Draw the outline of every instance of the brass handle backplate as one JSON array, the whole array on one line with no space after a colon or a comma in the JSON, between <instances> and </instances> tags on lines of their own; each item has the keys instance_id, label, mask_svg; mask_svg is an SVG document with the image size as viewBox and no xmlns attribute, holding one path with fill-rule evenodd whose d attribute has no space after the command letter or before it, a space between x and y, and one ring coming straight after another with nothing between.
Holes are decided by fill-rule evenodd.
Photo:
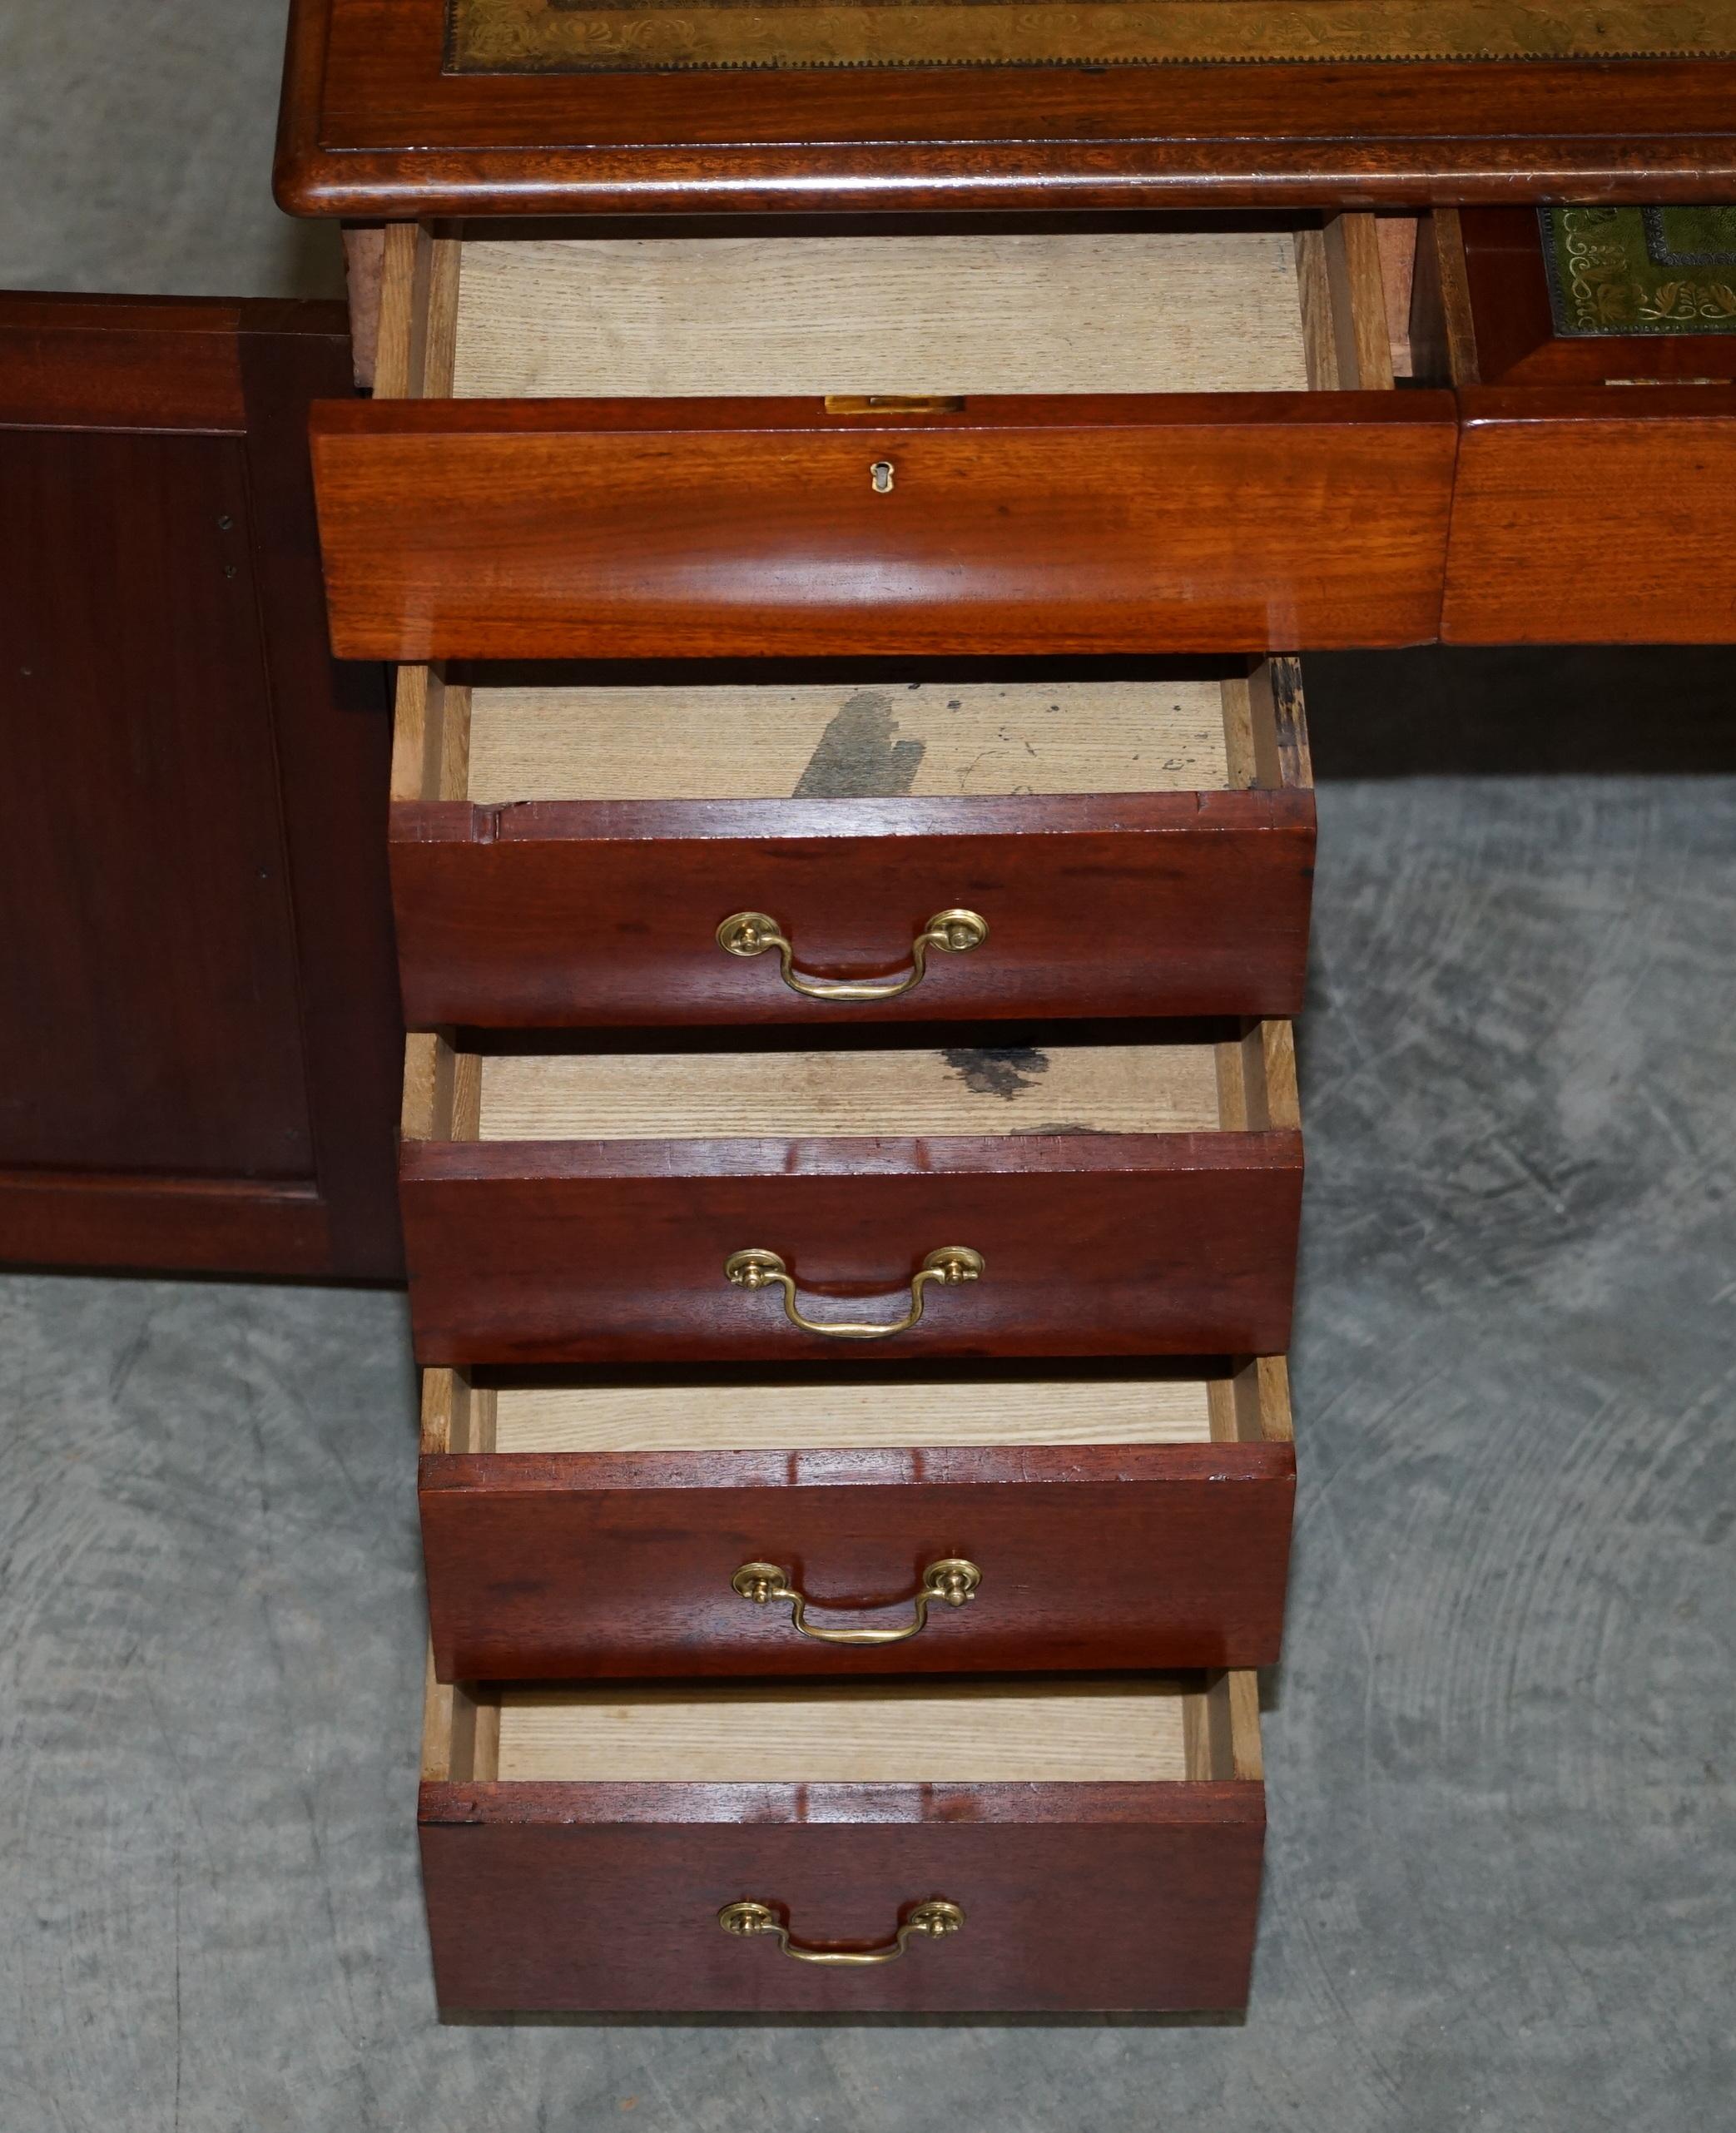
<instances>
[{"instance_id":1,"label":"brass handle backplate","mask_svg":"<svg viewBox=\"0 0 1736 2133\"><path fill-rule=\"evenodd\" d=\"M805 1332L831 1337L866 1340L885 1338L906 1332L918 1324L924 1316L925 1292L929 1284L954 1285L979 1281L986 1268L982 1255L968 1247L945 1247L929 1253L910 1282L910 1305L903 1317L891 1322L817 1322L804 1317L797 1302L796 1284L780 1254L755 1247L731 1253L725 1262L724 1272L729 1285L755 1291L775 1286L782 1289L785 1313L791 1322Z\"/></svg>"},{"instance_id":2,"label":"brass handle backplate","mask_svg":"<svg viewBox=\"0 0 1736 2133\"><path fill-rule=\"evenodd\" d=\"M736 1593L757 1605L790 1603L793 1627L804 1636L828 1644L861 1647L897 1644L915 1636L925 1626L930 1605L937 1600L958 1609L973 1599L983 1580L978 1565L963 1558L945 1558L927 1565L915 1600L912 1621L897 1629L827 1630L811 1626L807 1619L808 1600L780 1566L764 1562L750 1562L738 1569L731 1583Z\"/></svg>"},{"instance_id":3,"label":"brass handle backplate","mask_svg":"<svg viewBox=\"0 0 1736 2133\"><path fill-rule=\"evenodd\" d=\"M859 1952L799 1946L771 1905L749 1899L731 1903L717 1913L717 1923L727 1934L741 1938L774 1937L782 1954L796 1961L830 1967L863 1967L883 1965L901 1958L911 1938L941 1939L960 1932L965 1922L963 1909L946 1900L930 1900L912 1906L896 1929L894 1938L884 1946Z\"/></svg>"},{"instance_id":4,"label":"brass handle backplate","mask_svg":"<svg viewBox=\"0 0 1736 2133\"><path fill-rule=\"evenodd\" d=\"M894 1000L913 990L924 979L930 950L963 955L981 946L989 936L988 923L977 913L966 910L949 910L936 913L911 945L910 973L890 982L826 980L803 977L794 970L794 947L776 920L762 912L741 911L725 920L717 931L717 944L727 955L751 960L774 949L779 955L782 983L802 997L825 1002L876 1002Z\"/></svg>"}]
</instances>

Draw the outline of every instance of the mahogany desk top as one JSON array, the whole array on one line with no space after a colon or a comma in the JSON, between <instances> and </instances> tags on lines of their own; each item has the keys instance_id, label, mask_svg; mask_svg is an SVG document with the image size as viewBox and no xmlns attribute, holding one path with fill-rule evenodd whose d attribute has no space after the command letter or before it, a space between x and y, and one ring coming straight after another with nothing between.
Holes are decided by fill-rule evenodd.
<instances>
[{"instance_id":1,"label":"mahogany desk top","mask_svg":"<svg viewBox=\"0 0 1736 2133\"><path fill-rule=\"evenodd\" d=\"M370 218L480 214L1407 206L1436 204L1719 199L1736 187L1736 0L294 0L277 176L279 200L290 212Z\"/></svg>"}]
</instances>

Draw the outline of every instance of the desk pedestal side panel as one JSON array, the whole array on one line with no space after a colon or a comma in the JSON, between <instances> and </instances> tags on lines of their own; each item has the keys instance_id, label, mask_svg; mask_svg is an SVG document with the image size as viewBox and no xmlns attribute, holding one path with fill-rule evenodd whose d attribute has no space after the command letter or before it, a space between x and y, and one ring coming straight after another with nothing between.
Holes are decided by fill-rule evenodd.
<instances>
[{"instance_id":1,"label":"desk pedestal side panel","mask_svg":"<svg viewBox=\"0 0 1736 2133\"><path fill-rule=\"evenodd\" d=\"M17 1262L291 1275L394 1276L402 1271L392 1164L399 1025L384 846L389 736L378 671L336 667L329 655L305 435L310 400L349 389L349 341L340 306L12 295L0 300L0 630L7 646L9 803L0 899L12 920L0 935L0 1257Z\"/></svg>"}]
</instances>

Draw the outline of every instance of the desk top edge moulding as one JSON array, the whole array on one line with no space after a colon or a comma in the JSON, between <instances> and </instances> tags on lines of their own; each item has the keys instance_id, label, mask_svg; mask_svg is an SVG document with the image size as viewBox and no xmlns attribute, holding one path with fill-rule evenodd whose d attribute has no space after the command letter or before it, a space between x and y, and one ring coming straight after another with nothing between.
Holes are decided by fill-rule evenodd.
<instances>
[{"instance_id":1,"label":"desk top edge moulding","mask_svg":"<svg viewBox=\"0 0 1736 2133\"><path fill-rule=\"evenodd\" d=\"M291 212L362 217L602 213L1403 206L1538 200L1654 202L1714 197L1736 182L1736 0L294 0L277 176L279 201Z\"/></svg>"}]
</instances>

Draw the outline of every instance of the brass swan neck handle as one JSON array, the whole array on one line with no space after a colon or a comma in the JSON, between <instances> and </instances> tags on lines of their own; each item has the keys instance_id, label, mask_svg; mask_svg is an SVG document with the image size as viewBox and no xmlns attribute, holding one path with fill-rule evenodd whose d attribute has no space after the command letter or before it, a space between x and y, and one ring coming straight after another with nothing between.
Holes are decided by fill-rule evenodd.
<instances>
[{"instance_id":1,"label":"brass swan neck handle","mask_svg":"<svg viewBox=\"0 0 1736 2133\"><path fill-rule=\"evenodd\" d=\"M936 1899L914 1904L897 1927L893 1939L880 1947L858 1952L799 1946L771 1905L750 1899L731 1903L717 1912L717 1922L723 1932L737 1938L775 1937L781 1953L791 1960L835 1967L874 1967L899 1960L913 1938L941 1939L960 1932L965 1922L964 1910L949 1901Z\"/></svg>"},{"instance_id":2,"label":"brass swan neck handle","mask_svg":"<svg viewBox=\"0 0 1736 2133\"><path fill-rule=\"evenodd\" d=\"M807 1332L840 1339L872 1340L890 1337L914 1328L923 1318L925 1290L932 1282L949 1286L975 1282L983 1277L986 1265L981 1255L968 1246L942 1247L928 1253L910 1282L910 1305L903 1317L891 1322L816 1321L805 1316L798 1305L796 1283L781 1255L757 1247L734 1252L725 1261L724 1273L730 1285L753 1292L772 1287L781 1288L786 1316L793 1325Z\"/></svg>"},{"instance_id":3,"label":"brass swan neck handle","mask_svg":"<svg viewBox=\"0 0 1736 2133\"><path fill-rule=\"evenodd\" d=\"M911 944L910 973L895 980L847 981L804 977L794 970L794 945L776 920L762 912L741 911L725 920L717 931L717 945L728 955L749 960L774 949L778 954L783 985L802 997L819 1001L867 1003L892 1000L915 990L924 980L930 951L964 955L983 945L989 935L988 922L975 911L955 908L935 914Z\"/></svg>"},{"instance_id":4,"label":"brass swan neck handle","mask_svg":"<svg viewBox=\"0 0 1736 2133\"><path fill-rule=\"evenodd\" d=\"M918 1634L925 1626L930 1606L937 1601L958 1609L973 1599L982 1581L982 1572L975 1564L964 1558L945 1558L928 1565L913 1602L914 1619L900 1628L824 1629L811 1625L806 1617L810 1602L779 1565L757 1561L743 1565L731 1580L734 1592L758 1605L789 1603L793 1627L802 1635L826 1644L858 1647L880 1646L900 1643Z\"/></svg>"}]
</instances>

